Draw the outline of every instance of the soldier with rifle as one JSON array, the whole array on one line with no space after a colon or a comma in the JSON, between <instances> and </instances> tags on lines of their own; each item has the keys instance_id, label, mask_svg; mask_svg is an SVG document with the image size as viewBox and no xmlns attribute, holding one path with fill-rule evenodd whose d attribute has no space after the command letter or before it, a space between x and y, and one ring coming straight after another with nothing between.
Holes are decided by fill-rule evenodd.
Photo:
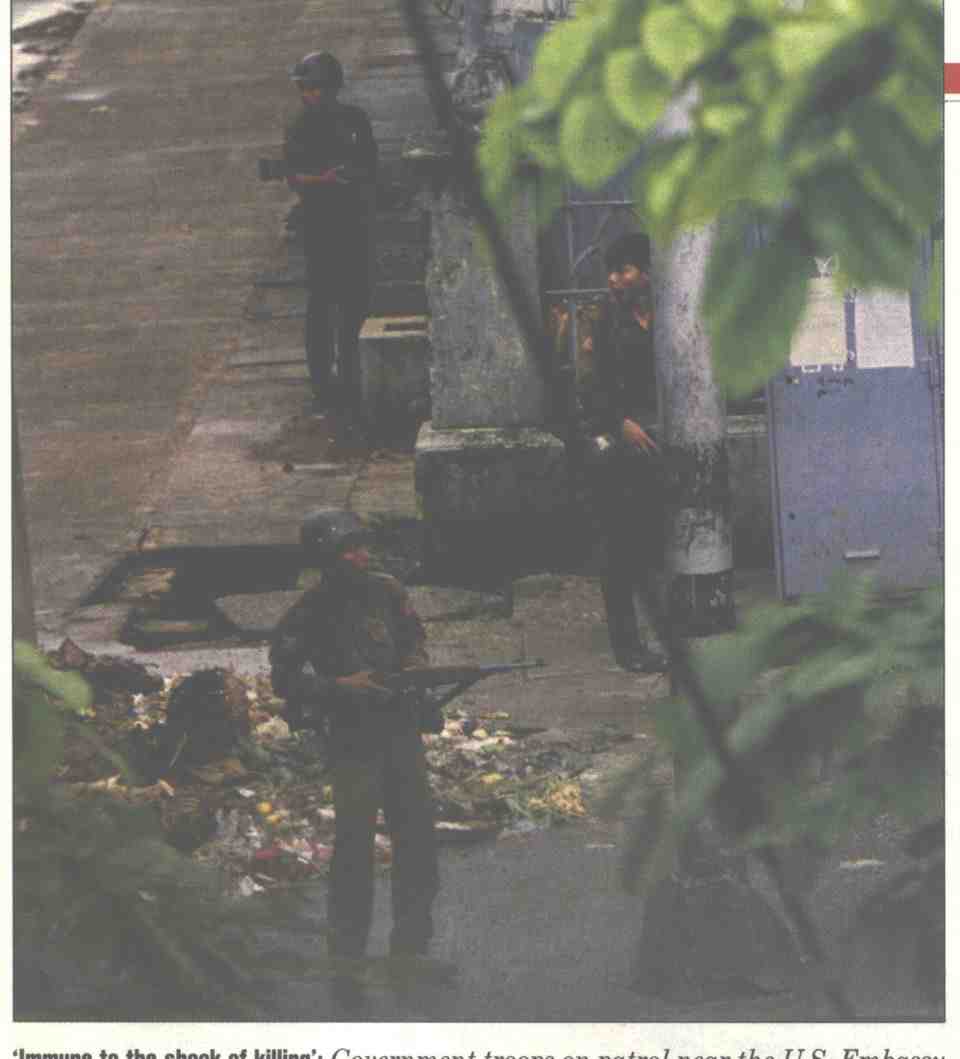
<instances>
[{"instance_id":1,"label":"soldier with rifle","mask_svg":"<svg viewBox=\"0 0 960 1059\"><path fill-rule=\"evenodd\" d=\"M310 563L323 570L322 584L306 592L277 625L270 649L271 676L276 693L286 699L292 724L326 730L333 782L336 828L328 910L330 954L350 960L364 956L371 923L374 889L374 851L377 810L382 807L393 848L391 955L415 959L426 955L433 930L431 908L439 886L432 800L420 733L442 729L441 703L425 701L427 689L442 686L453 687L447 699L483 677L531 664L429 668L424 629L401 582L373 568L366 530L353 513L323 508L304 522L300 535Z\"/></svg>"},{"instance_id":2,"label":"soldier with rifle","mask_svg":"<svg viewBox=\"0 0 960 1059\"><path fill-rule=\"evenodd\" d=\"M303 108L287 128L284 149L284 172L288 183L302 198L308 296L305 344L315 412L339 404L356 418L360 409L359 368L357 361L358 335L370 307L374 211L378 154L369 119L363 109L337 101L344 82L343 68L334 56L323 51L308 54L291 69L290 76L299 89ZM330 386L335 344L338 356L340 402L333 401Z\"/></svg>"},{"instance_id":3,"label":"soldier with rifle","mask_svg":"<svg viewBox=\"0 0 960 1059\"><path fill-rule=\"evenodd\" d=\"M629 233L612 242L605 255L609 289L591 334L577 351L577 407L582 443L582 465L605 552L602 584L610 645L618 666L632 672L658 672L667 669L667 659L660 649L642 641L638 628L633 591L659 559L663 512L660 452L657 441L657 383L653 343L650 286L650 240L644 233Z\"/></svg>"}]
</instances>

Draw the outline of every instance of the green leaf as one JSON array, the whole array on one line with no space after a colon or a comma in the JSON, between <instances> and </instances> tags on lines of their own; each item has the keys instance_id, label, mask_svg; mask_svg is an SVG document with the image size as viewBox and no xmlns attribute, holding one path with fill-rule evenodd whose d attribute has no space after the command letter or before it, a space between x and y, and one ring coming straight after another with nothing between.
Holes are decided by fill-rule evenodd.
<instances>
[{"instance_id":1,"label":"green leaf","mask_svg":"<svg viewBox=\"0 0 960 1059\"><path fill-rule=\"evenodd\" d=\"M642 212L649 222L654 236L669 234L675 220L675 209L685 190L687 182L695 171L699 155L698 143L688 140L678 139L656 145L646 156L644 164L635 181L634 190Z\"/></svg>"},{"instance_id":2,"label":"green leaf","mask_svg":"<svg viewBox=\"0 0 960 1059\"><path fill-rule=\"evenodd\" d=\"M679 763L686 767L701 760L706 752L706 747L703 730L688 703L682 700L665 700L654 705L654 719L658 742L669 749Z\"/></svg>"},{"instance_id":3,"label":"green leaf","mask_svg":"<svg viewBox=\"0 0 960 1059\"><path fill-rule=\"evenodd\" d=\"M900 0L821 0L825 8L834 15L856 22L862 23L888 21L893 15Z\"/></svg>"},{"instance_id":4,"label":"green leaf","mask_svg":"<svg viewBox=\"0 0 960 1059\"><path fill-rule=\"evenodd\" d=\"M598 188L619 171L636 152L637 146L634 136L619 123L599 93L579 96L565 109L560 126L560 146L567 169L573 180L587 188Z\"/></svg>"},{"instance_id":5,"label":"green leaf","mask_svg":"<svg viewBox=\"0 0 960 1059\"><path fill-rule=\"evenodd\" d=\"M50 663L44 654L30 644L17 640L14 645L14 664L17 672L22 678L43 689L60 701L64 707L78 713L83 713L91 707L93 699L90 687L83 677L75 673L57 670Z\"/></svg>"},{"instance_id":6,"label":"green leaf","mask_svg":"<svg viewBox=\"0 0 960 1059\"><path fill-rule=\"evenodd\" d=\"M538 174L534 199L535 203L537 224L539 228L544 228L549 224L555 215L563 206L566 200L567 182L565 175L559 170L543 170Z\"/></svg>"},{"instance_id":7,"label":"green leaf","mask_svg":"<svg viewBox=\"0 0 960 1059\"><path fill-rule=\"evenodd\" d=\"M909 61L916 72L925 78L931 93L936 88L938 95L942 87L944 36L944 25L942 15L929 9L924 10L922 3L905 5L909 17L899 19L896 28L896 43L902 60Z\"/></svg>"},{"instance_id":8,"label":"green leaf","mask_svg":"<svg viewBox=\"0 0 960 1059\"><path fill-rule=\"evenodd\" d=\"M749 637L737 636L712 637L697 643L693 656L693 662L711 702L726 707L735 703L756 678L760 668L760 656L755 645Z\"/></svg>"},{"instance_id":9,"label":"green leaf","mask_svg":"<svg viewBox=\"0 0 960 1059\"><path fill-rule=\"evenodd\" d=\"M529 96L528 91L523 89L515 91L506 91L495 99L484 121L481 139L477 149L477 158L483 176L485 191L492 201L498 203L508 194L513 181L516 162L520 155L523 134L519 126L519 115Z\"/></svg>"},{"instance_id":10,"label":"green leaf","mask_svg":"<svg viewBox=\"0 0 960 1059\"><path fill-rule=\"evenodd\" d=\"M822 252L840 254L845 272L857 286L867 288L879 286L897 289L910 289L915 268L917 240L909 225L869 193L851 168L835 166L820 172L806 187L808 221Z\"/></svg>"},{"instance_id":11,"label":"green leaf","mask_svg":"<svg viewBox=\"0 0 960 1059\"><path fill-rule=\"evenodd\" d=\"M659 119L672 94L670 83L644 56L640 49L622 48L611 53L605 64L605 88L608 101L620 120L639 132L647 132Z\"/></svg>"},{"instance_id":12,"label":"green leaf","mask_svg":"<svg viewBox=\"0 0 960 1059\"><path fill-rule=\"evenodd\" d=\"M559 169L562 165L562 154L553 129L527 127L523 130L522 141L522 152L544 169Z\"/></svg>"},{"instance_id":13,"label":"green leaf","mask_svg":"<svg viewBox=\"0 0 960 1059\"><path fill-rule=\"evenodd\" d=\"M723 30L727 25L738 13L739 5L736 0L686 0L686 5L696 16L700 21L714 30Z\"/></svg>"},{"instance_id":14,"label":"green leaf","mask_svg":"<svg viewBox=\"0 0 960 1059\"><path fill-rule=\"evenodd\" d=\"M764 744L778 728L791 709L790 703L780 689L771 689L763 698L748 705L732 727L729 734L730 746L738 754L749 754Z\"/></svg>"},{"instance_id":15,"label":"green leaf","mask_svg":"<svg viewBox=\"0 0 960 1059\"><path fill-rule=\"evenodd\" d=\"M917 141L898 114L883 104L866 99L851 112L849 126L857 146L860 165L868 167L877 180L888 188L896 202L900 204L910 221L921 229L930 226L941 213L941 183L942 161L939 151Z\"/></svg>"},{"instance_id":16,"label":"green leaf","mask_svg":"<svg viewBox=\"0 0 960 1059\"><path fill-rule=\"evenodd\" d=\"M755 106L766 106L777 89L780 82L775 68L770 58L768 43L765 38L751 40L735 49L732 57L740 72L738 87L745 97Z\"/></svg>"},{"instance_id":17,"label":"green leaf","mask_svg":"<svg viewBox=\"0 0 960 1059\"><path fill-rule=\"evenodd\" d=\"M598 16L586 17L581 16L555 26L545 35L536 51L534 65L529 81L531 92L548 107L558 107L572 88L577 78L586 67L593 54L598 38L605 28L604 20Z\"/></svg>"},{"instance_id":18,"label":"green leaf","mask_svg":"<svg viewBox=\"0 0 960 1059\"><path fill-rule=\"evenodd\" d=\"M782 238L749 254L745 251L743 236L738 239L717 241L708 266L702 306L713 346L713 358L719 384L731 396L748 394L787 363L792 334L805 309L811 260L793 238Z\"/></svg>"},{"instance_id":19,"label":"green leaf","mask_svg":"<svg viewBox=\"0 0 960 1059\"><path fill-rule=\"evenodd\" d=\"M866 623L876 587L876 578L869 574L858 575L842 568L830 576L827 592L814 600L812 605L813 613L842 630L848 631L857 629Z\"/></svg>"},{"instance_id":20,"label":"green leaf","mask_svg":"<svg viewBox=\"0 0 960 1059\"><path fill-rule=\"evenodd\" d=\"M782 17L783 11L783 0L747 0L748 6L754 15L770 20Z\"/></svg>"},{"instance_id":21,"label":"green leaf","mask_svg":"<svg viewBox=\"0 0 960 1059\"><path fill-rule=\"evenodd\" d=\"M875 97L894 108L915 136L924 144L942 143L943 133L944 100L939 91L940 85L933 86L928 82L924 82L905 71L899 69L881 87ZM933 87L937 88L936 92L931 91Z\"/></svg>"},{"instance_id":22,"label":"green leaf","mask_svg":"<svg viewBox=\"0 0 960 1059\"><path fill-rule=\"evenodd\" d=\"M647 894L656 884L668 876L675 864L677 837L673 826L669 796L663 788L657 788L645 798L638 813L628 821L621 863L621 871L625 889L632 894Z\"/></svg>"},{"instance_id":23,"label":"green leaf","mask_svg":"<svg viewBox=\"0 0 960 1059\"><path fill-rule=\"evenodd\" d=\"M704 56L709 46L708 35L700 24L679 6L659 6L650 11L643 19L641 33L646 55L675 82L680 80L686 72Z\"/></svg>"},{"instance_id":24,"label":"green leaf","mask_svg":"<svg viewBox=\"0 0 960 1059\"><path fill-rule=\"evenodd\" d=\"M728 136L750 118L753 112L752 108L744 104L736 103L724 103L705 106L699 111L699 119L702 126L706 131L722 137Z\"/></svg>"},{"instance_id":25,"label":"green leaf","mask_svg":"<svg viewBox=\"0 0 960 1059\"><path fill-rule=\"evenodd\" d=\"M843 644L821 654L803 659L791 675L788 685L792 694L800 701L811 701L840 690L865 685L878 674L877 659L874 652L852 652L849 644Z\"/></svg>"},{"instance_id":26,"label":"green leaf","mask_svg":"<svg viewBox=\"0 0 960 1059\"><path fill-rule=\"evenodd\" d=\"M718 143L705 153L701 152L701 162L691 173L684 187L685 193L676 208L676 219L682 225L697 225L712 220L723 213L734 203L751 201L780 203L788 189L786 174L766 147L757 128L750 126Z\"/></svg>"},{"instance_id":27,"label":"green leaf","mask_svg":"<svg viewBox=\"0 0 960 1059\"><path fill-rule=\"evenodd\" d=\"M676 802L674 816L678 833L682 835L695 822L705 815L711 802L723 788L726 777L724 771L714 757L706 757L683 777Z\"/></svg>"},{"instance_id":28,"label":"green leaf","mask_svg":"<svg viewBox=\"0 0 960 1059\"><path fill-rule=\"evenodd\" d=\"M789 99L789 110L778 122L767 124L773 134L782 141L779 148L790 150L799 143L817 145L829 140L841 125L845 113L856 101L874 94L893 70L896 60L896 48L892 35L879 28L873 27L841 39L805 76L785 80L785 98Z\"/></svg>"},{"instance_id":29,"label":"green leaf","mask_svg":"<svg viewBox=\"0 0 960 1059\"><path fill-rule=\"evenodd\" d=\"M18 719L18 736L14 750L15 781L17 785L30 789L43 787L49 782L52 772L61 761L64 743L64 719L60 709L45 692L37 688L27 690L21 686L16 688Z\"/></svg>"},{"instance_id":30,"label":"green leaf","mask_svg":"<svg viewBox=\"0 0 960 1059\"><path fill-rule=\"evenodd\" d=\"M851 32L851 26L840 19L819 20L807 18L789 21L774 27L771 38L771 54L781 74L786 78L796 78L805 76L822 61L826 54Z\"/></svg>"}]
</instances>

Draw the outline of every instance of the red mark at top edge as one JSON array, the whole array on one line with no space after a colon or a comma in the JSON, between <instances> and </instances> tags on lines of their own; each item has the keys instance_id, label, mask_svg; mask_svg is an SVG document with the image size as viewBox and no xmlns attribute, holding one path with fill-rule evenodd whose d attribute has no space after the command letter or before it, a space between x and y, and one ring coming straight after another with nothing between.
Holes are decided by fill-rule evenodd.
<instances>
[{"instance_id":1,"label":"red mark at top edge","mask_svg":"<svg viewBox=\"0 0 960 1059\"><path fill-rule=\"evenodd\" d=\"M945 94L960 94L960 63L945 63L944 70L944 90Z\"/></svg>"}]
</instances>

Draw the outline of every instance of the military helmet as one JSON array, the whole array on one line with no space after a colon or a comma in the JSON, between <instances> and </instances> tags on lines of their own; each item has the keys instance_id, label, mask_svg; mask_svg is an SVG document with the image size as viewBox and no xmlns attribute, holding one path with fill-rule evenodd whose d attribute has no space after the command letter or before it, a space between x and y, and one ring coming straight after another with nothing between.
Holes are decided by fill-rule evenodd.
<instances>
[{"instance_id":1,"label":"military helmet","mask_svg":"<svg viewBox=\"0 0 960 1059\"><path fill-rule=\"evenodd\" d=\"M632 264L641 269L649 269L651 260L651 243L648 235L641 232L632 232L622 236L614 241L605 252L604 259L607 271L620 271L627 265Z\"/></svg>"},{"instance_id":2,"label":"military helmet","mask_svg":"<svg viewBox=\"0 0 960 1059\"><path fill-rule=\"evenodd\" d=\"M305 56L290 69L290 79L305 85L321 85L335 94L342 88L344 81L344 74L343 69L336 57L327 52L314 52Z\"/></svg>"},{"instance_id":3,"label":"military helmet","mask_svg":"<svg viewBox=\"0 0 960 1059\"><path fill-rule=\"evenodd\" d=\"M323 508L314 512L305 519L301 526L300 536L302 546L311 558L324 565L333 562L341 550L348 544L359 544L370 540L370 533L363 524L353 513L337 508Z\"/></svg>"}]
</instances>

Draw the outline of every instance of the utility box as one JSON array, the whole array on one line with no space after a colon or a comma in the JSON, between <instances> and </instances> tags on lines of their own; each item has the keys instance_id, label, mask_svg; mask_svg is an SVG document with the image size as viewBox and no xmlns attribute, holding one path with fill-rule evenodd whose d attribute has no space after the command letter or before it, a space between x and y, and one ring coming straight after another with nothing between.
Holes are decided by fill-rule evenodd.
<instances>
[{"instance_id":1,"label":"utility box","mask_svg":"<svg viewBox=\"0 0 960 1059\"><path fill-rule=\"evenodd\" d=\"M363 326L359 338L360 383L364 412L368 420L388 425L403 423L418 418L427 419L430 396L429 370L430 356L427 317L422 315L367 318Z\"/></svg>"},{"instance_id":2,"label":"utility box","mask_svg":"<svg viewBox=\"0 0 960 1059\"><path fill-rule=\"evenodd\" d=\"M926 269L913 296L891 291L854 291L842 296L834 291L829 262L819 261L804 318L792 342L789 367L768 385L768 405L775 553L779 590L783 598L822 591L835 571L843 568L875 574L880 585L891 588L917 588L943 577L943 531L942 338L923 327L920 308Z\"/></svg>"}]
</instances>

